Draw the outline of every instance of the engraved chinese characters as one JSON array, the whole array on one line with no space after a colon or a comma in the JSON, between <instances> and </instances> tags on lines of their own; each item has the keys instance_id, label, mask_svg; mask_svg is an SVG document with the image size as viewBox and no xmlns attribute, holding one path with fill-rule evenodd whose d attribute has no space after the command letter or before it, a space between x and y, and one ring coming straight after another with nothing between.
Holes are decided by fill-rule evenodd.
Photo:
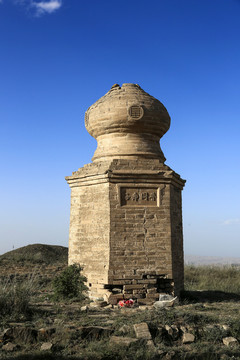
<instances>
[{"instance_id":1,"label":"engraved chinese characters","mask_svg":"<svg viewBox=\"0 0 240 360\"><path fill-rule=\"evenodd\" d=\"M131 187L127 188L125 187L121 187L120 190L121 204L122 206L126 205L135 206L158 206L158 188L137 188Z\"/></svg>"}]
</instances>

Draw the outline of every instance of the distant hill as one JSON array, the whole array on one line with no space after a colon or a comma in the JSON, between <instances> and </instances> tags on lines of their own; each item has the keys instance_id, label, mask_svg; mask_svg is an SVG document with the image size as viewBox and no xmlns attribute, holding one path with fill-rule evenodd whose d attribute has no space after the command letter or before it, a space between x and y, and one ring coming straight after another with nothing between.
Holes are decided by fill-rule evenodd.
<instances>
[{"instance_id":1,"label":"distant hill","mask_svg":"<svg viewBox=\"0 0 240 360\"><path fill-rule=\"evenodd\" d=\"M17 264L21 263L44 264L48 265L49 264L53 265L58 264L66 265L68 261L68 248L63 246L54 245L38 244L32 244L8 252L0 256L0 265L13 263ZM236 257L222 257L206 256L186 255L184 260L186 265L233 265L240 266L240 258Z\"/></svg>"},{"instance_id":2,"label":"distant hill","mask_svg":"<svg viewBox=\"0 0 240 360\"><path fill-rule=\"evenodd\" d=\"M26 262L36 264L67 264L68 254L68 248L66 247L54 245L36 244L25 246L8 252L0 256L0 264L13 262L16 263L21 263Z\"/></svg>"},{"instance_id":3,"label":"distant hill","mask_svg":"<svg viewBox=\"0 0 240 360\"><path fill-rule=\"evenodd\" d=\"M188 265L233 265L240 266L240 258L236 257L223 257L205 256L185 255L185 264Z\"/></svg>"}]
</instances>

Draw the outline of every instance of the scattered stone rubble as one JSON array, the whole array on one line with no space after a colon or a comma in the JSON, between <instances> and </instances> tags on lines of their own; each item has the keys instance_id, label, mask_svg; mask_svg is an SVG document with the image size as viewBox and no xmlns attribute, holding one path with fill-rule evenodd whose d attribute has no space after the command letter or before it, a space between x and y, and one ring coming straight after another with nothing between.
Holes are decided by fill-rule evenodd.
<instances>
[{"instance_id":1,"label":"scattered stone rubble","mask_svg":"<svg viewBox=\"0 0 240 360\"><path fill-rule=\"evenodd\" d=\"M45 342L47 343L43 343L41 346L40 350L43 351L48 351L52 349L53 345L51 342Z\"/></svg>"},{"instance_id":2,"label":"scattered stone rubble","mask_svg":"<svg viewBox=\"0 0 240 360\"><path fill-rule=\"evenodd\" d=\"M227 337L223 338L223 344L227 346L238 345L238 342L236 338L232 337Z\"/></svg>"},{"instance_id":3,"label":"scattered stone rubble","mask_svg":"<svg viewBox=\"0 0 240 360\"><path fill-rule=\"evenodd\" d=\"M151 340L152 338L151 334L149 330L148 325L147 323L140 323L138 324L134 324L134 330L137 338L140 339Z\"/></svg>"},{"instance_id":4,"label":"scattered stone rubble","mask_svg":"<svg viewBox=\"0 0 240 360\"><path fill-rule=\"evenodd\" d=\"M130 315L134 312L139 312L143 311L140 307L121 309L115 307L103 307L103 303L99 300L98 307L90 307L88 316L106 320L106 326L78 326L71 324L62 326L54 325L46 327L35 328L33 324L32 325L21 323L15 323L3 330L0 334L0 352L14 352L19 350L23 350L26 345L30 345L36 349L43 351L54 351L55 346L58 342L59 337L70 343L72 334L79 339L83 339L89 341L99 340L104 338L109 340L110 344L115 344L129 347L128 346L139 341L144 341L148 349L154 352L159 352L158 345L162 343L170 345L188 345L193 344L196 340L196 335L202 339L207 339L207 333L217 328L230 335L222 338L222 346L231 347L239 347L238 340L231 336L231 328L227 325L213 324L215 325L207 325L203 328L196 326L189 326L185 324L168 324L160 326L153 331L151 322L142 322L131 325L124 324L118 330L117 334L115 334L115 329L110 326L113 322L110 318L108 324L108 314L116 315L125 311ZM145 306L145 311L156 311L153 307ZM57 320L52 322L58 324ZM161 316L161 311L158 315Z\"/></svg>"},{"instance_id":5,"label":"scattered stone rubble","mask_svg":"<svg viewBox=\"0 0 240 360\"><path fill-rule=\"evenodd\" d=\"M183 333L182 343L185 344L193 343L195 340L195 336L193 334L189 333L185 332L187 333Z\"/></svg>"}]
</instances>

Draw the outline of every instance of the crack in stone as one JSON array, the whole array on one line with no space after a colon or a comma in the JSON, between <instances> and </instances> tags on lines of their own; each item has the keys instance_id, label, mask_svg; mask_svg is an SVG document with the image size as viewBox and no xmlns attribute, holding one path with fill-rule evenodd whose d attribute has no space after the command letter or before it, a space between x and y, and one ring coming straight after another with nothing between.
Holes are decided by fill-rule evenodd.
<instances>
[{"instance_id":1,"label":"crack in stone","mask_svg":"<svg viewBox=\"0 0 240 360\"><path fill-rule=\"evenodd\" d=\"M146 251L147 234L146 221L146 209L144 209L143 227L144 229L143 245L143 248L145 252L145 256L147 261L148 267L149 269L149 258Z\"/></svg>"}]
</instances>

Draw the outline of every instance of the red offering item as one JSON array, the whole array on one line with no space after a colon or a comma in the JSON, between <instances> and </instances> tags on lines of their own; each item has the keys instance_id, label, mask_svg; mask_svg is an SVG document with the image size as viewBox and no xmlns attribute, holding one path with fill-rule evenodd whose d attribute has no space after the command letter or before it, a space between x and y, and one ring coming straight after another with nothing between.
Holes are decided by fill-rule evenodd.
<instances>
[{"instance_id":1,"label":"red offering item","mask_svg":"<svg viewBox=\"0 0 240 360\"><path fill-rule=\"evenodd\" d=\"M134 303L135 302L131 299L127 300L120 300L118 303L119 306L122 307L132 307Z\"/></svg>"},{"instance_id":2,"label":"red offering item","mask_svg":"<svg viewBox=\"0 0 240 360\"><path fill-rule=\"evenodd\" d=\"M133 306L134 302L132 299L128 299L130 300L126 300L125 305L126 307L130 307Z\"/></svg>"},{"instance_id":3,"label":"red offering item","mask_svg":"<svg viewBox=\"0 0 240 360\"><path fill-rule=\"evenodd\" d=\"M124 300L120 300L118 303L118 304L120 307L124 307L124 305L125 307Z\"/></svg>"}]
</instances>

